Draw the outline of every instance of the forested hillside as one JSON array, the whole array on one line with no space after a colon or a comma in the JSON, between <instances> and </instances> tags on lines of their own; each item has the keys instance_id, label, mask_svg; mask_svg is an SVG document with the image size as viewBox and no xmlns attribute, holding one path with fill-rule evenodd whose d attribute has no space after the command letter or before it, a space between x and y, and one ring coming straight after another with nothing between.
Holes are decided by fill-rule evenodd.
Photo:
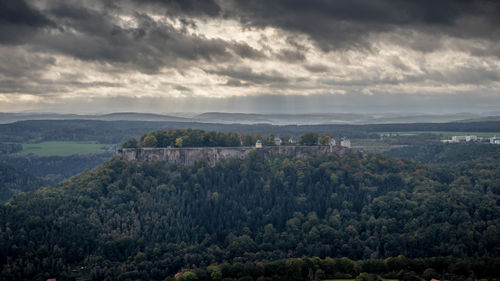
<instances>
[{"instance_id":1,"label":"forested hillside","mask_svg":"<svg viewBox=\"0 0 500 281\"><path fill-rule=\"evenodd\" d=\"M416 145L412 144L404 147L392 149L384 153L384 155L395 158L403 158L408 160L426 163L447 165L462 162L466 162L474 164L479 161L495 161L495 159L500 159L500 145L494 145L487 143L465 143L445 144L437 142L428 142Z\"/></svg>"},{"instance_id":2,"label":"forested hillside","mask_svg":"<svg viewBox=\"0 0 500 281\"><path fill-rule=\"evenodd\" d=\"M87 169L93 169L112 157L113 153L103 153L101 154L78 155L62 156L55 156L39 157L35 155L28 155L0 156L0 163L4 163L28 174L55 183L59 182L67 178L77 174Z\"/></svg>"},{"instance_id":3,"label":"forested hillside","mask_svg":"<svg viewBox=\"0 0 500 281\"><path fill-rule=\"evenodd\" d=\"M401 160L394 160L377 155L334 157L318 157L299 160L285 158L263 159L254 153L248 159L225 161L212 168L203 162L191 167L165 166L161 163L136 165L113 159L94 171L88 171L57 186L17 196L0 208L0 253L1 275L6 280L34 278L85 276L95 280L123 280L127 278L147 280L162 280L184 268L205 266L218 262L268 261L285 258L306 256L331 257L347 257L351 259L386 258L401 255L411 258L442 256L498 258L500 242L500 164L496 160L451 170L440 170Z\"/></svg>"},{"instance_id":4,"label":"forested hillside","mask_svg":"<svg viewBox=\"0 0 500 281\"><path fill-rule=\"evenodd\" d=\"M0 203L1 203L9 199L15 194L21 192L31 191L49 183L49 182L36 177L22 171L20 171L11 166L0 163Z\"/></svg>"}]
</instances>

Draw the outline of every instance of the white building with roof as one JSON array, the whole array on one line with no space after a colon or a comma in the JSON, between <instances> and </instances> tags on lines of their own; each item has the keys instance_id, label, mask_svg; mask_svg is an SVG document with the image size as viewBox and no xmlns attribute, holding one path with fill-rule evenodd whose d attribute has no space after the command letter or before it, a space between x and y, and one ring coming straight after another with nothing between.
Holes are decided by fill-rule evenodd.
<instances>
[{"instance_id":1,"label":"white building with roof","mask_svg":"<svg viewBox=\"0 0 500 281\"><path fill-rule=\"evenodd\" d=\"M257 148L262 148L262 144L261 140L257 140L255 146Z\"/></svg>"}]
</instances>

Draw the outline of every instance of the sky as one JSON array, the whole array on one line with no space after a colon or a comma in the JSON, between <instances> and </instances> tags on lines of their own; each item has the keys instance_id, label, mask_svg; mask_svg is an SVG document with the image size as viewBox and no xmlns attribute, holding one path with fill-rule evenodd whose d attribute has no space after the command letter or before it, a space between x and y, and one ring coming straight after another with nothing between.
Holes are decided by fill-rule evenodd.
<instances>
[{"instance_id":1,"label":"sky","mask_svg":"<svg viewBox=\"0 0 500 281\"><path fill-rule=\"evenodd\" d=\"M0 0L0 112L18 112L25 111L71 113L103 113L128 111L161 113L222 111L229 112L287 113L342 112L413 112L430 113L489 112L500 111L500 0L471 1L463 0L272 0L78 0Z\"/></svg>"}]
</instances>

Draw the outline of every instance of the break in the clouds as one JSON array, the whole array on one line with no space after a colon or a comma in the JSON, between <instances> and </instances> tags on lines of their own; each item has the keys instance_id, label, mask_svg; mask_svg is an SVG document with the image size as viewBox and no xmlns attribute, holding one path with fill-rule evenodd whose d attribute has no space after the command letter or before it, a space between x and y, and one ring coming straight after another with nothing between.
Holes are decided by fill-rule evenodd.
<instances>
[{"instance_id":1,"label":"break in the clouds","mask_svg":"<svg viewBox=\"0 0 500 281\"><path fill-rule=\"evenodd\" d=\"M52 0L0 0L0 111L49 110L65 112L142 111L166 112L171 111L243 111L266 112L365 111L487 111L500 109L500 2L493 0L474 1L346 0L273 1L241 0L112 0L90 1Z\"/></svg>"}]
</instances>

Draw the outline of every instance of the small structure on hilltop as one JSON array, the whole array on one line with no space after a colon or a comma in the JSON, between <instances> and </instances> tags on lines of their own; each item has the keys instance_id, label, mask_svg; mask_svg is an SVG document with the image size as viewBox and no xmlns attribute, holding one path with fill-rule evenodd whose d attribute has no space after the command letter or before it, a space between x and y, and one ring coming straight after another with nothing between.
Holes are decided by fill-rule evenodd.
<instances>
[{"instance_id":1,"label":"small structure on hilltop","mask_svg":"<svg viewBox=\"0 0 500 281\"><path fill-rule=\"evenodd\" d=\"M466 137L466 142L474 141L478 141L478 137L474 135L469 135L467 136Z\"/></svg>"},{"instance_id":2,"label":"small structure on hilltop","mask_svg":"<svg viewBox=\"0 0 500 281\"><path fill-rule=\"evenodd\" d=\"M452 136L452 142L458 143L459 142L465 142L466 140L466 136Z\"/></svg>"},{"instance_id":3,"label":"small structure on hilltop","mask_svg":"<svg viewBox=\"0 0 500 281\"><path fill-rule=\"evenodd\" d=\"M257 140L255 146L255 148L262 148L262 144L261 140Z\"/></svg>"},{"instance_id":4,"label":"small structure on hilltop","mask_svg":"<svg viewBox=\"0 0 500 281\"><path fill-rule=\"evenodd\" d=\"M274 140L274 144L279 146L280 144L281 146L282 142L281 138L277 137L275 137Z\"/></svg>"},{"instance_id":5,"label":"small structure on hilltop","mask_svg":"<svg viewBox=\"0 0 500 281\"><path fill-rule=\"evenodd\" d=\"M336 146L336 140L333 138L331 138L329 142L329 145L332 146Z\"/></svg>"},{"instance_id":6,"label":"small structure on hilltop","mask_svg":"<svg viewBox=\"0 0 500 281\"><path fill-rule=\"evenodd\" d=\"M289 138L288 142L291 144L296 144L297 142L297 141L293 136Z\"/></svg>"},{"instance_id":7,"label":"small structure on hilltop","mask_svg":"<svg viewBox=\"0 0 500 281\"><path fill-rule=\"evenodd\" d=\"M342 147L351 148L351 141L349 139L345 139L345 138L341 140L340 144Z\"/></svg>"}]
</instances>

